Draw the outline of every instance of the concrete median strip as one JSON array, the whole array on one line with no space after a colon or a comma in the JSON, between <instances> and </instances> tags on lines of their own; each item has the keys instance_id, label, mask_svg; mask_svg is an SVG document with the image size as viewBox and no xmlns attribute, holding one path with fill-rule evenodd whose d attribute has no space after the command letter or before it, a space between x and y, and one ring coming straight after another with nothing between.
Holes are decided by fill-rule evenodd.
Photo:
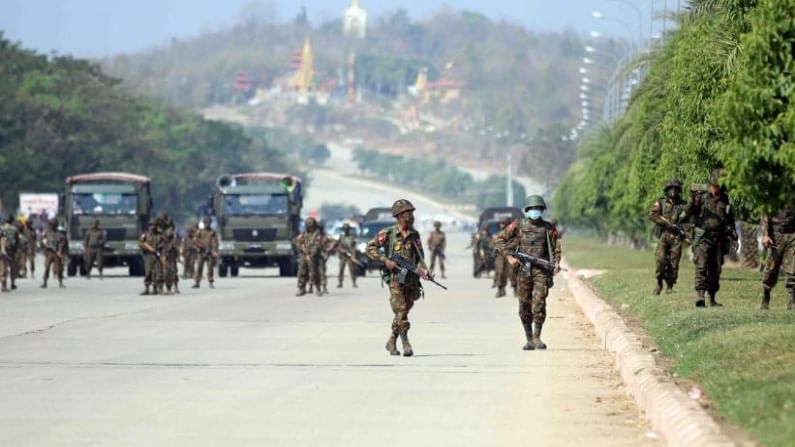
<instances>
[{"instance_id":1,"label":"concrete median strip","mask_svg":"<svg viewBox=\"0 0 795 447\"><path fill-rule=\"evenodd\" d=\"M719 426L700 405L679 388L663 370L657 366L654 356L643 348L640 337L631 331L622 318L614 311L612 307L594 293L570 266L566 265L569 271L568 278L569 287L575 299L593 325L605 348L614 358L623 381L638 405L645 413L655 430L663 436L669 446L679 447L732 446L738 445L722 432Z\"/></svg>"}]
</instances>

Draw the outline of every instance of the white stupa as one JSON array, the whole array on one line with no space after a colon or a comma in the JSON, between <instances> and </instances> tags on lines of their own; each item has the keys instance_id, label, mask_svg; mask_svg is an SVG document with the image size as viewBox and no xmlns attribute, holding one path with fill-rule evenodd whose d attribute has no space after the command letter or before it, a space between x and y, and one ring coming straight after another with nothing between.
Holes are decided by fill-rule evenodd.
<instances>
[{"instance_id":1,"label":"white stupa","mask_svg":"<svg viewBox=\"0 0 795 447\"><path fill-rule=\"evenodd\" d=\"M367 27L367 11L359 5L359 0L352 0L351 6L345 11L343 29L345 36L350 38L363 39L366 37Z\"/></svg>"}]
</instances>

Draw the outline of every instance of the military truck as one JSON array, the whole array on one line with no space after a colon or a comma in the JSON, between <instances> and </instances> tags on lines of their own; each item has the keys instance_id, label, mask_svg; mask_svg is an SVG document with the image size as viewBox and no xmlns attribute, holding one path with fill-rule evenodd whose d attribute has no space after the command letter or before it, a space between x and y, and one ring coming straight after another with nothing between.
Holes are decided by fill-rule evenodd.
<instances>
[{"instance_id":1,"label":"military truck","mask_svg":"<svg viewBox=\"0 0 795 447\"><path fill-rule=\"evenodd\" d=\"M500 221L506 218L513 220L519 219L523 217L523 213L521 209L513 207L492 207L484 210L479 217L478 227L478 231L485 229L490 239L499 231ZM493 270L495 262L494 253L485 253L484 256L480 255L473 246L473 276L478 277L483 272L489 272ZM479 231L476 237L479 237Z\"/></svg>"},{"instance_id":2,"label":"military truck","mask_svg":"<svg viewBox=\"0 0 795 447\"><path fill-rule=\"evenodd\" d=\"M208 206L215 218L219 240L219 276L238 276L240 267L278 267L280 276L296 276L297 264L292 240L299 232L301 210L303 203L302 181L291 175L263 172L224 175L218 178Z\"/></svg>"},{"instance_id":3,"label":"military truck","mask_svg":"<svg viewBox=\"0 0 795 447\"><path fill-rule=\"evenodd\" d=\"M105 267L128 266L129 276L144 276L144 266L142 254L138 244L138 238L148 225L152 208L149 178L135 174L116 172L102 172L71 176L67 178L63 200L59 201L62 207L61 212L64 219L69 238L69 257L67 265L67 276L85 275L85 270L82 260L83 248L82 243L86 230L90 228L94 220L98 219L106 234L106 243L102 254Z\"/></svg>"}]
</instances>

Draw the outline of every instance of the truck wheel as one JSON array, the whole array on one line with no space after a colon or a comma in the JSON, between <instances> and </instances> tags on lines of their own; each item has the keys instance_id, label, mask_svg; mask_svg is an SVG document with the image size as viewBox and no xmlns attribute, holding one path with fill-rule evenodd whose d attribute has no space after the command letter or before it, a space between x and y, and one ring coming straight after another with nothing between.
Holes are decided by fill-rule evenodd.
<instances>
[{"instance_id":1,"label":"truck wheel","mask_svg":"<svg viewBox=\"0 0 795 447\"><path fill-rule=\"evenodd\" d=\"M67 264L67 276L72 277L76 276L78 268L78 264L75 258L69 258L69 260Z\"/></svg>"},{"instance_id":2,"label":"truck wheel","mask_svg":"<svg viewBox=\"0 0 795 447\"><path fill-rule=\"evenodd\" d=\"M232 277L238 277L239 273L239 265L236 263L230 265L230 273Z\"/></svg>"},{"instance_id":3,"label":"truck wheel","mask_svg":"<svg viewBox=\"0 0 795 447\"><path fill-rule=\"evenodd\" d=\"M229 269L229 265L225 262L221 261L218 266L219 272L219 277L227 277Z\"/></svg>"},{"instance_id":4,"label":"truck wheel","mask_svg":"<svg viewBox=\"0 0 795 447\"><path fill-rule=\"evenodd\" d=\"M279 261L279 272L281 277L295 277L297 274L297 267L294 261L290 259L286 259L288 260L283 260Z\"/></svg>"}]
</instances>

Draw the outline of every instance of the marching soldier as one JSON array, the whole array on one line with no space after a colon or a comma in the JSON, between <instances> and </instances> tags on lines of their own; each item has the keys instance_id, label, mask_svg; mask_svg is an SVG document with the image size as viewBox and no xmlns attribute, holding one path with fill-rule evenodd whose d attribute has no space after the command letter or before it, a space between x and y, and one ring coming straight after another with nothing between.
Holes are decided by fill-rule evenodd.
<instances>
[{"instance_id":1,"label":"marching soldier","mask_svg":"<svg viewBox=\"0 0 795 447\"><path fill-rule=\"evenodd\" d=\"M179 279L178 270L178 266L180 243L173 220L170 218L166 218L163 231L165 240L164 247L165 262L164 271L164 280L167 294L176 293L180 293L178 285Z\"/></svg>"},{"instance_id":2,"label":"marching soldier","mask_svg":"<svg viewBox=\"0 0 795 447\"><path fill-rule=\"evenodd\" d=\"M673 287L677 280L679 267L682 251L682 245L685 235L684 231L678 226L680 216L684 210L687 203L681 198L682 184L677 180L671 180L666 183L664 190L664 196L655 201L649 213L649 218L656 224L655 234L658 238L658 243L655 255L656 261L656 279L657 283L653 293L659 296L663 287L663 282L667 284L666 293L672 293Z\"/></svg>"},{"instance_id":3,"label":"marching soldier","mask_svg":"<svg viewBox=\"0 0 795 447\"><path fill-rule=\"evenodd\" d=\"M0 238L2 238L0 250L0 282L2 282L1 290L5 293L9 291L7 279L10 275L11 283L11 290L17 289L16 280L19 271L19 267L17 263L17 257L19 245L19 230L15 224L13 215L9 214L0 228Z\"/></svg>"},{"instance_id":4,"label":"marching soldier","mask_svg":"<svg viewBox=\"0 0 795 447\"><path fill-rule=\"evenodd\" d=\"M65 288L63 281L64 259L68 252L68 240L64 231L60 231L57 218L51 218L48 223L48 227L41 240L41 246L45 253L45 260L43 282L40 287L46 289L51 269L54 275L58 280L60 288Z\"/></svg>"},{"instance_id":5,"label":"marching soldier","mask_svg":"<svg viewBox=\"0 0 795 447\"><path fill-rule=\"evenodd\" d=\"M495 250L494 249L495 263L494 283L498 290L494 298L500 298L506 296L506 287L508 280L508 276L513 274L514 267L509 264L506 255L500 253ZM511 222L510 218L503 218L499 224L499 231L492 237L492 246L496 248L497 237Z\"/></svg>"},{"instance_id":6,"label":"marching soldier","mask_svg":"<svg viewBox=\"0 0 795 447\"><path fill-rule=\"evenodd\" d=\"M512 253L510 247L515 243L520 252L546 261L555 267L552 271L540 266L532 265L530 276L522 275L519 279L518 285L519 295L519 314L527 340L523 350L546 349L547 345L541 339L542 330L546 317L546 300L549 289L553 284L553 276L560 271L561 251L558 232L552 224L542 219L546 206L543 198L537 194L527 197L527 205L524 210L526 218L515 221L497 234L495 246L498 253L506 257L511 266L517 266L521 262Z\"/></svg>"},{"instance_id":7,"label":"marching soldier","mask_svg":"<svg viewBox=\"0 0 795 447\"><path fill-rule=\"evenodd\" d=\"M209 288L214 288L214 271L218 254L218 238L217 234L211 227L211 220L210 216L205 216L203 220L203 227L199 230L194 239L194 245L197 250L197 258L198 258L195 275L195 283L193 288L199 288L201 279L203 275L203 267L207 265L207 279L209 284Z\"/></svg>"},{"instance_id":8,"label":"marching soldier","mask_svg":"<svg viewBox=\"0 0 795 447\"><path fill-rule=\"evenodd\" d=\"M105 231L100 228L100 221L96 219L92 222L92 227L87 230L84 237L83 244L84 253L83 257L84 261L84 267L86 271L86 278L90 279L93 266L96 261L101 280L103 277L103 256L102 252L105 245L106 239Z\"/></svg>"},{"instance_id":9,"label":"marching soldier","mask_svg":"<svg viewBox=\"0 0 795 447\"><path fill-rule=\"evenodd\" d=\"M780 270L783 266L785 277L785 286L790 298L787 308L795 311L795 200L791 200L788 205L773 216L763 216L760 222L760 228L762 236L762 244L768 250L767 262L764 270L762 283L763 287L763 297L760 309L769 310L770 295L778 280Z\"/></svg>"},{"instance_id":10,"label":"marching soldier","mask_svg":"<svg viewBox=\"0 0 795 447\"><path fill-rule=\"evenodd\" d=\"M318 268L318 272L320 276L321 294L328 294L327 283L327 266L328 260L335 247L335 241L329 238L325 230L325 223L321 221L318 225L321 237L321 252L320 263Z\"/></svg>"},{"instance_id":11,"label":"marching soldier","mask_svg":"<svg viewBox=\"0 0 795 447\"><path fill-rule=\"evenodd\" d=\"M352 235L350 223L345 222L342 227L342 234L336 245L336 250L339 260L338 288L342 288L343 284L345 269L347 265L349 271L353 288L357 288L356 279L356 237Z\"/></svg>"},{"instance_id":12,"label":"marching soldier","mask_svg":"<svg viewBox=\"0 0 795 447\"><path fill-rule=\"evenodd\" d=\"M421 236L413 226L415 208L408 200L400 199L393 203L391 211L396 220L396 225L381 230L376 235L367 245L367 255L373 260L383 262L385 266L383 280L389 285L390 303L394 315L391 330L391 334L386 344L386 350L392 355L401 355L396 346L397 337L400 336L403 347L403 355L407 357L413 355L413 349L408 338L408 332L411 326L408 315L413 306L415 301L421 297L422 289L419 278L430 279L425 263ZM390 259L393 253L418 266L419 275L409 275L402 284L396 275L397 271L397 264Z\"/></svg>"},{"instance_id":13,"label":"marching soldier","mask_svg":"<svg viewBox=\"0 0 795 447\"><path fill-rule=\"evenodd\" d=\"M322 295L319 270L321 261L322 242L323 242L317 222L315 218L310 217L305 220L305 230L295 238L294 243L297 249L299 256L299 262L297 278L298 291L296 296L302 296L306 294L306 288L308 282L315 288L315 293L318 297Z\"/></svg>"},{"instance_id":14,"label":"marching soldier","mask_svg":"<svg viewBox=\"0 0 795 447\"><path fill-rule=\"evenodd\" d=\"M158 220L156 219L149 223L147 231L142 234L139 239L139 245L144 255L145 276L144 281L145 288L141 295L157 295L163 293L164 271L164 255L162 251L164 241L164 237Z\"/></svg>"},{"instance_id":15,"label":"marching soldier","mask_svg":"<svg viewBox=\"0 0 795 447\"><path fill-rule=\"evenodd\" d=\"M438 257L441 276L442 279L446 278L445 273L445 267L444 263L446 256L445 257L446 243L446 235L441 229L442 223L437 220L434 224L434 231L431 232L428 238L428 244L431 254L430 269L430 273L433 274L435 270L436 261Z\"/></svg>"},{"instance_id":16,"label":"marching soldier","mask_svg":"<svg viewBox=\"0 0 795 447\"><path fill-rule=\"evenodd\" d=\"M493 256L493 247L491 239L486 228L485 227L480 230L476 245L477 254L479 262L478 266L476 269L476 277L480 277L481 274L485 272L488 277L490 269L489 264ZM493 281L492 288L496 288L496 281Z\"/></svg>"},{"instance_id":17,"label":"marching soldier","mask_svg":"<svg viewBox=\"0 0 795 447\"><path fill-rule=\"evenodd\" d=\"M734 215L730 205L728 196L720 185L720 179L723 169L715 169L711 175L709 184L705 191L700 188L691 189L691 199L684 211L684 217L694 222L693 250L695 265L695 289L697 293L696 307L706 307L705 294L708 294L708 304L713 307L718 307L722 306L715 297L720 287L720 277L724 256L728 254L731 241L737 241L738 237L736 232Z\"/></svg>"},{"instance_id":18,"label":"marching soldier","mask_svg":"<svg viewBox=\"0 0 795 447\"><path fill-rule=\"evenodd\" d=\"M198 224L192 224L187 230L184 238L182 242L181 250L183 259L183 279L193 279L195 272L195 265L197 254L196 248L194 244L194 240L195 236L198 232Z\"/></svg>"}]
</instances>

